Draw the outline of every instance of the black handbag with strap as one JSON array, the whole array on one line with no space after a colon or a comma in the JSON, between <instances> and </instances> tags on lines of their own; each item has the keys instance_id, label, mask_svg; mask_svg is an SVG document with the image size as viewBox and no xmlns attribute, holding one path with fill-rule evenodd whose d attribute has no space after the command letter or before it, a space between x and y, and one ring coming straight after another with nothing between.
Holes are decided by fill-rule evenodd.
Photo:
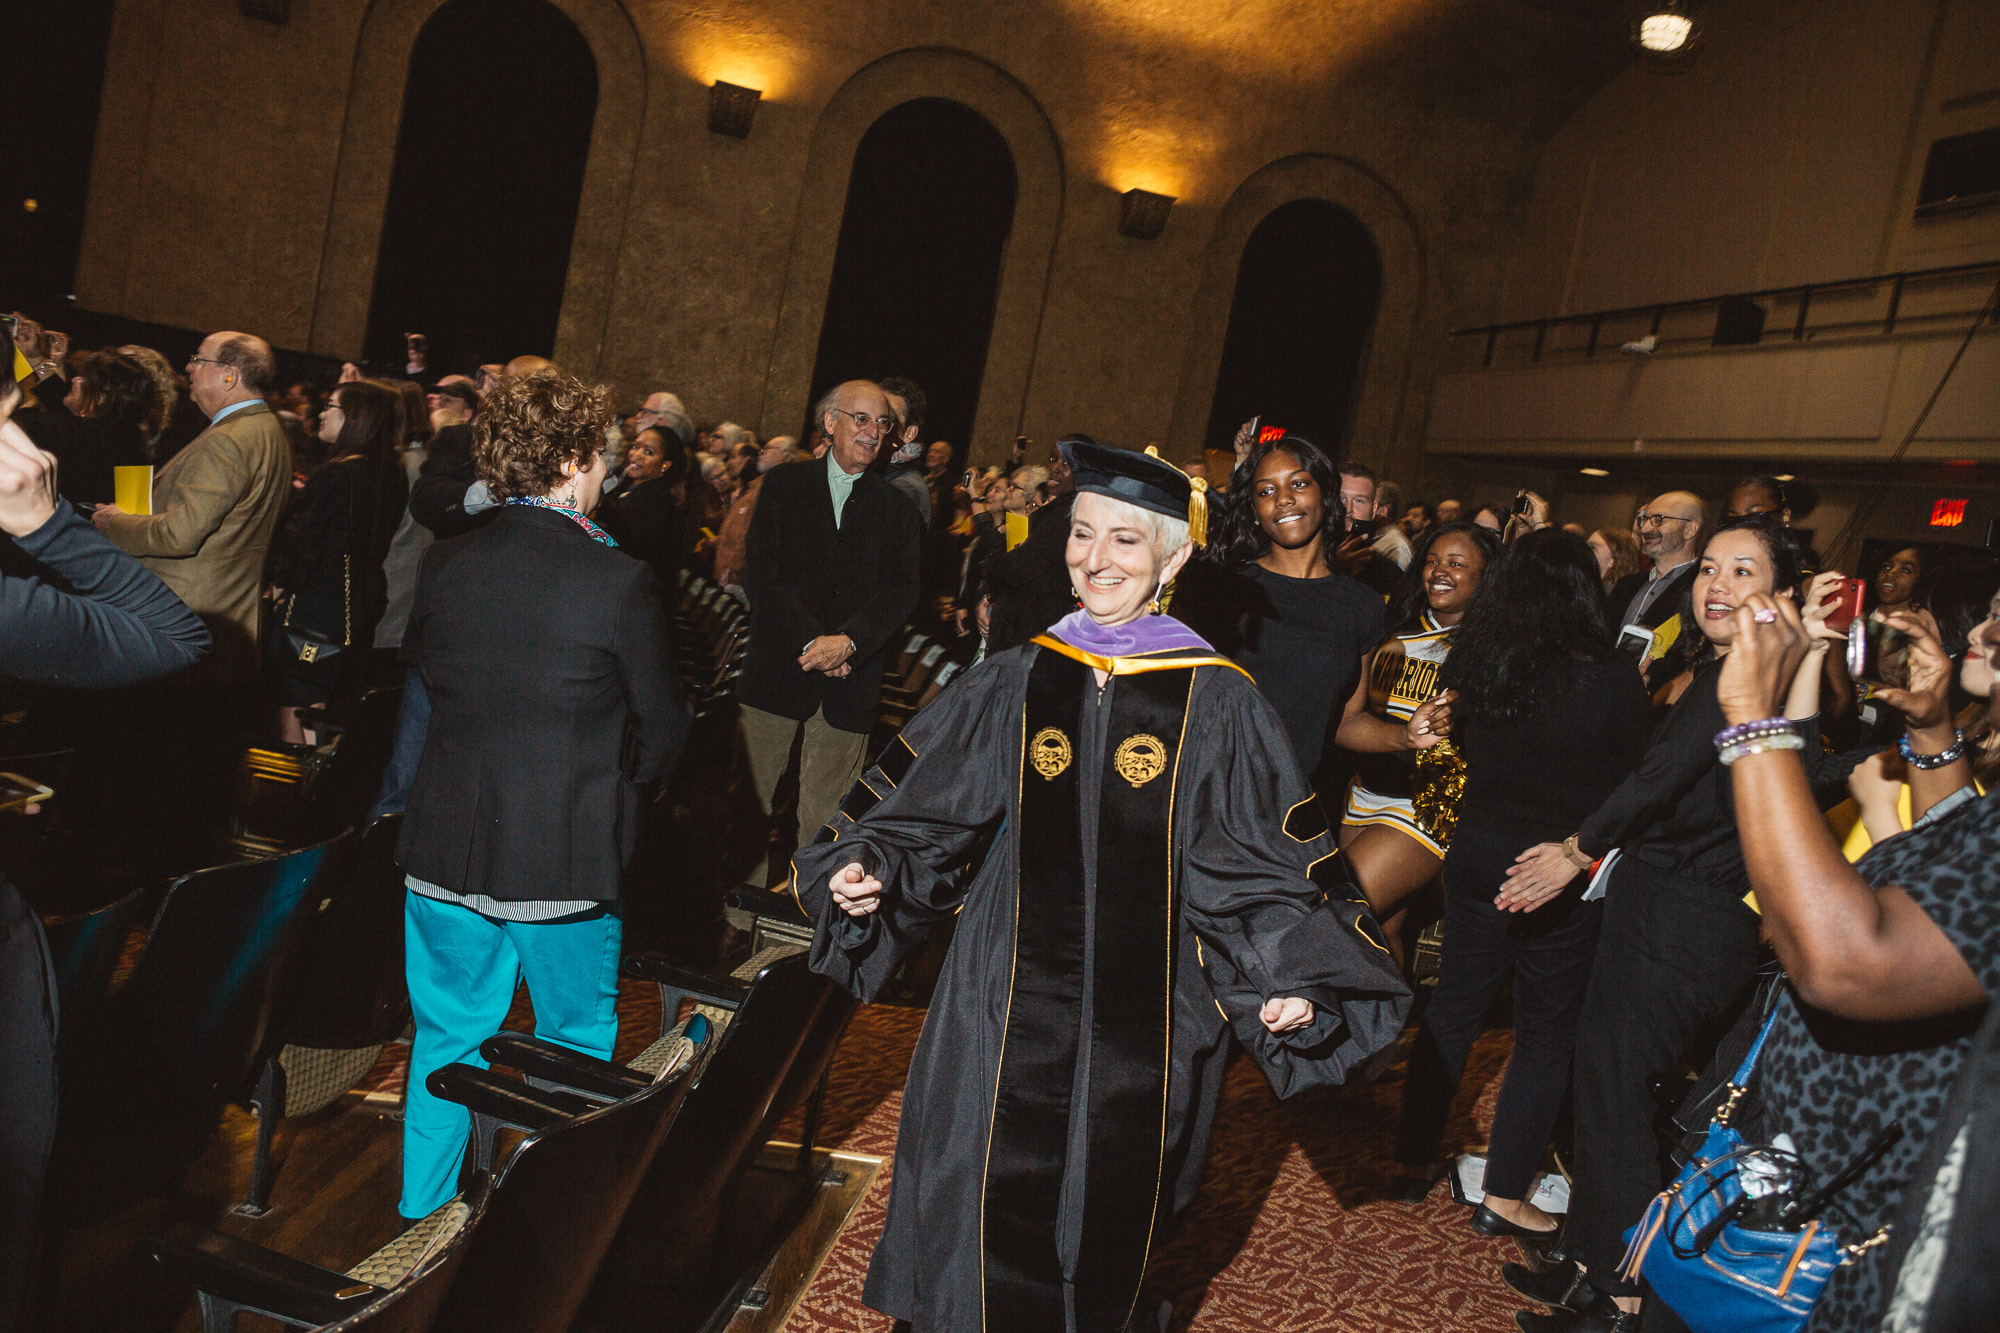
<instances>
[{"instance_id":1,"label":"black handbag with strap","mask_svg":"<svg viewBox=\"0 0 2000 1333\"><path fill-rule=\"evenodd\" d=\"M275 674L335 692L348 682L360 658L354 642L354 613L351 552L342 549L343 590L340 622L337 626L313 624L298 618L299 591L290 592L283 600L283 616L271 634L268 649ZM347 493L347 521L342 533L343 548L351 544L353 495L351 484Z\"/></svg>"}]
</instances>

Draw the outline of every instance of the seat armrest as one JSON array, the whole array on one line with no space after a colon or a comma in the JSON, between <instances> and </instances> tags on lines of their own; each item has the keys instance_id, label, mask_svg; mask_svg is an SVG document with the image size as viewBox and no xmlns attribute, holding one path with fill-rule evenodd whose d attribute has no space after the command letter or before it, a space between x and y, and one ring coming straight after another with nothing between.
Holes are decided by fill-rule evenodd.
<instances>
[{"instance_id":1,"label":"seat armrest","mask_svg":"<svg viewBox=\"0 0 2000 1333\"><path fill-rule=\"evenodd\" d=\"M596 1103L574 1094L536 1088L528 1084L464 1064L450 1064L433 1071L426 1080L427 1090L441 1099L463 1105L473 1113L528 1132L536 1132L562 1120L594 1110Z\"/></svg>"},{"instance_id":2,"label":"seat armrest","mask_svg":"<svg viewBox=\"0 0 2000 1333\"><path fill-rule=\"evenodd\" d=\"M727 895L728 906L755 916L774 919L810 930L814 924L813 920L797 906L790 892L746 889L735 889Z\"/></svg>"},{"instance_id":3,"label":"seat armrest","mask_svg":"<svg viewBox=\"0 0 2000 1333\"><path fill-rule=\"evenodd\" d=\"M315 1327L338 1321L364 1307L381 1289L343 1274L305 1262L249 1242L183 1222L149 1244L150 1255L168 1279L213 1297L291 1322Z\"/></svg>"},{"instance_id":4,"label":"seat armrest","mask_svg":"<svg viewBox=\"0 0 2000 1333\"><path fill-rule=\"evenodd\" d=\"M591 1057L546 1040L512 1032L501 1032L483 1042L479 1051L488 1061L516 1068L528 1077L595 1100L619 1100L651 1086L651 1079L612 1062Z\"/></svg>"},{"instance_id":5,"label":"seat armrest","mask_svg":"<svg viewBox=\"0 0 2000 1333\"><path fill-rule=\"evenodd\" d=\"M623 975L652 982L702 1002L733 1010L740 1006L750 989L731 978L684 966L657 954L640 953L624 957L621 969Z\"/></svg>"}]
</instances>

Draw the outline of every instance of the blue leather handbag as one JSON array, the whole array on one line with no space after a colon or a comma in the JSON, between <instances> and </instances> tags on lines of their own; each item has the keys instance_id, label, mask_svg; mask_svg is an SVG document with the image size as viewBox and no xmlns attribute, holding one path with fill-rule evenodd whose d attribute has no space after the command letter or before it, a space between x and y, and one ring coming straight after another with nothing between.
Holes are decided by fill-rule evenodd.
<instances>
[{"instance_id":1,"label":"blue leather handbag","mask_svg":"<svg viewBox=\"0 0 2000 1333\"><path fill-rule=\"evenodd\" d=\"M1860 1244L1842 1248L1816 1218L1799 1231L1755 1231L1733 1220L1743 1194L1742 1171L1747 1157L1785 1161L1797 1171L1797 1156L1769 1145L1749 1145L1729 1123L1776 1019L1775 1008L1736 1072L1698 1150L1674 1182L1652 1201L1638 1223L1624 1234L1629 1246L1618 1272L1629 1282L1643 1277L1650 1287L1695 1333L1795 1333L1805 1325L1820 1294L1835 1269L1886 1238L1886 1229Z\"/></svg>"}]
</instances>

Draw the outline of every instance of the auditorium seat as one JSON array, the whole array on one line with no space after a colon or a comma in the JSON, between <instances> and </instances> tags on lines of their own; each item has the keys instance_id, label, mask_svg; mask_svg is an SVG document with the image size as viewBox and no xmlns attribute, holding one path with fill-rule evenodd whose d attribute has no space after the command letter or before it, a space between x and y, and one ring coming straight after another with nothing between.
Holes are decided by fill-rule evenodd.
<instances>
[{"instance_id":1,"label":"auditorium seat","mask_svg":"<svg viewBox=\"0 0 2000 1333\"><path fill-rule=\"evenodd\" d=\"M427 1084L437 1096L496 1109L530 1131L493 1171L474 1170L459 1201L442 1208L344 1274L194 1229L178 1229L154 1244L153 1254L169 1274L203 1292L205 1317L214 1298L276 1318L294 1327L474 1333L568 1333L641 1175L650 1164L689 1087L692 1060L685 1060L625 1098L600 1104L560 1092L547 1092L469 1065L450 1065L432 1072ZM445 1276L438 1306L412 1292L412 1322L365 1323L375 1304L328 1323L329 1301L362 1283L401 1296L396 1274L434 1245L423 1233L448 1231L457 1221L457 1273ZM227 1333L228 1323L208 1323L206 1333ZM452 1244L438 1233L435 1246ZM436 1270L419 1269L418 1281Z\"/></svg>"},{"instance_id":2,"label":"auditorium seat","mask_svg":"<svg viewBox=\"0 0 2000 1333\"><path fill-rule=\"evenodd\" d=\"M395 858L403 817L400 813L380 817L363 832L355 873L326 897L311 918L267 1037L256 1086L247 1099L259 1118L249 1197L233 1211L260 1217L266 1210L275 1173L270 1162L271 1139L277 1119L313 1114L345 1095L374 1065L385 1045L404 1031L410 1015L403 954L405 875Z\"/></svg>"},{"instance_id":3,"label":"auditorium seat","mask_svg":"<svg viewBox=\"0 0 2000 1333\"><path fill-rule=\"evenodd\" d=\"M246 748L230 835L231 847L246 857L266 856L324 841L361 824L374 800L391 753L402 690L398 687L370 690L345 707L301 709L304 725L318 737L316 745L257 744Z\"/></svg>"},{"instance_id":4,"label":"auditorium seat","mask_svg":"<svg viewBox=\"0 0 2000 1333\"><path fill-rule=\"evenodd\" d=\"M48 1192L53 1232L106 1215L147 1193L173 1190L212 1132L225 1102L242 1094L254 1077L278 997L283 991L307 923L325 899L351 875L359 843L351 835L269 860L231 864L186 874L169 886L129 979L99 1005L63 1014L60 1121Z\"/></svg>"},{"instance_id":5,"label":"auditorium seat","mask_svg":"<svg viewBox=\"0 0 2000 1333\"><path fill-rule=\"evenodd\" d=\"M600 1277L592 1311L610 1326L632 1329L682 1326L675 1315L730 1306L757 1276L820 1182L812 1163L812 1145L826 1070L856 1002L809 969L803 948L787 941L760 950L726 978L689 968L654 954L636 954L625 959L624 975L654 981L661 989L663 1024L671 1024L684 1000L720 1029L658 1158L640 1186ZM796 1189L793 1203L775 1214L746 1220L731 1207L781 1120L804 1105L808 1125L789 1180Z\"/></svg>"},{"instance_id":6,"label":"auditorium seat","mask_svg":"<svg viewBox=\"0 0 2000 1333\"><path fill-rule=\"evenodd\" d=\"M450 1201L341 1274L221 1233L184 1223L153 1241L149 1249L158 1268L174 1285L192 1287L198 1292L205 1333L232 1333L239 1313L248 1312L329 1333L425 1333L433 1327L486 1212L489 1178L480 1174L462 1196Z\"/></svg>"}]
</instances>

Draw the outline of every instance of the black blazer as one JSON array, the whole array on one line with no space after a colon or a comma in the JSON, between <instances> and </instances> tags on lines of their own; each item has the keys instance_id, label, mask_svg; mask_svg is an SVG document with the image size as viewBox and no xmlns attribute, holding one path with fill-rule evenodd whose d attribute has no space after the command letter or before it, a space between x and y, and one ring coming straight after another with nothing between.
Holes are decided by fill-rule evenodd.
<instances>
[{"instance_id":1,"label":"black blazer","mask_svg":"<svg viewBox=\"0 0 2000 1333\"><path fill-rule=\"evenodd\" d=\"M823 708L827 723L840 730L865 733L871 729L891 638L913 613L920 587L919 540L921 522L914 506L880 475L862 472L847 500L840 526L835 528L825 459L782 465L766 473L748 537L744 587L750 602L751 638L738 697L747 706L802 721ZM837 679L800 669L797 658L811 640L826 634L846 634L856 644L849 675Z\"/></svg>"},{"instance_id":2,"label":"black blazer","mask_svg":"<svg viewBox=\"0 0 2000 1333\"><path fill-rule=\"evenodd\" d=\"M1656 628L1681 610L1683 601L1698 567L1698 559L1670 579L1636 623L1647 629ZM1621 579L1613 588L1607 600L1607 609L1614 628L1622 621L1627 608L1646 585L1648 571L1640 570Z\"/></svg>"},{"instance_id":3,"label":"black blazer","mask_svg":"<svg viewBox=\"0 0 2000 1333\"><path fill-rule=\"evenodd\" d=\"M480 893L502 901L610 901L618 898L622 871L635 849L642 790L670 773L691 721L677 678L665 607L650 569L601 544L560 512L512 505L473 533L434 544L425 554L401 655L421 671L433 710L401 837L401 861L411 875L457 893Z\"/></svg>"}]
</instances>

